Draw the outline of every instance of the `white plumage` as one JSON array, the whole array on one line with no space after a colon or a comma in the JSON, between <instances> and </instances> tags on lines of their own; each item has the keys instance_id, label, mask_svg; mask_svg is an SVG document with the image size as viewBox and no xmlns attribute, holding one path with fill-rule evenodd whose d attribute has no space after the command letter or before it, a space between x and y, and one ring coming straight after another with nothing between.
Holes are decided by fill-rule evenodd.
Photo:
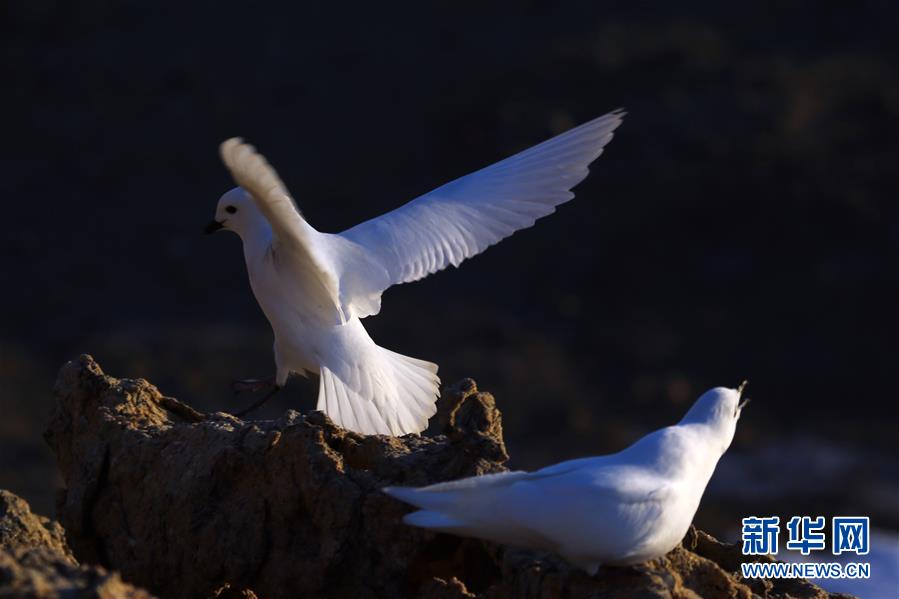
<instances>
[{"instance_id":1,"label":"white plumage","mask_svg":"<svg viewBox=\"0 0 899 599\"><path fill-rule=\"evenodd\" d=\"M421 509L404 516L408 524L457 535L477 537L505 544L554 551L592 575L601 564L630 565L658 557L673 549L685 535L720 457L731 443L744 402L740 403L741 389L714 388L701 396L679 424L652 432L618 454L567 461L535 472L511 472L475 477L419 488L387 487L384 492Z\"/></svg>"},{"instance_id":2,"label":"white plumage","mask_svg":"<svg viewBox=\"0 0 899 599\"><path fill-rule=\"evenodd\" d=\"M275 333L276 384L283 385L291 373L315 372L321 374L318 405L337 423L356 432L400 435L423 430L434 411L439 384L436 365L389 351L374 344L359 319L379 313L383 291L395 284L414 281L474 255L520 229L526 228L574 196L570 189L588 175L588 165L600 155L625 113L616 110L484 169L455 180L392 211L338 234L319 233L304 219L276 172L254 148L233 137L221 145L221 156L239 186L222 196L215 214L219 227L237 232L242 239L251 286Z\"/></svg>"}]
</instances>

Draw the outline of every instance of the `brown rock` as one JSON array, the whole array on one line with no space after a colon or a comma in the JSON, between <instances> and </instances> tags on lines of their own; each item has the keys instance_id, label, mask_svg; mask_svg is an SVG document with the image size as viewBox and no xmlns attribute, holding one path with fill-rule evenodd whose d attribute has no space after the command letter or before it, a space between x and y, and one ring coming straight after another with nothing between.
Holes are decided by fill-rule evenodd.
<instances>
[{"instance_id":1,"label":"brown rock","mask_svg":"<svg viewBox=\"0 0 899 599\"><path fill-rule=\"evenodd\" d=\"M438 573L451 572L456 564L484 553L483 543L461 539L439 539L401 524L400 517L407 509L379 491L387 483L415 485L501 470L507 455L501 437L489 435L499 427L499 417L490 395L479 393L473 384L446 394L444 400L467 405L447 421L449 436L396 438L358 435L334 426L323 413L314 412L305 417L292 410L276 421L244 422L224 413L212 414L202 421L163 410L161 393L144 380L118 380L104 375L92 358L84 356L62 368L56 387L58 406L45 437L58 459L67 486L57 510L78 558L121 570L124 576L166 597L198 597L251 590L261 597L407 595Z\"/></svg>"},{"instance_id":2,"label":"brown rock","mask_svg":"<svg viewBox=\"0 0 899 599\"><path fill-rule=\"evenodd\" d=\"M59 555L70 562L75 563L70 550L66 543L64 530L59 524L45 517L34 514L25 500L6 490L0 490L0 547L8 551L14 551L20 549L44 548Z\"/></svg>"},{"instance_id":3,"label":"brown rock","mask_svg":"<svg viewBox=\"0 0 899 599\"><path fill-rule=\"evenodd\" d=\"M150 594L123 582L117 573L108 573L103 568L79 566L65 542L65 536L61 526L44 517L33 514L25 501L8 491L0 490L0 598L52 598L73 597L113 599L124 598L140 599L151 598Z\"/></svg>"},{"instance_id":4,"label":"brown rock","mask_svg":"<svg viewBox=\"0 0 899 599\"><path fill-rule=\"evenodd\" d=\"M323 413L286 412L279 420L244 422L225 413L201 415L142 380L113 379L87 355L62 368L56 385L57 409L45 437L56 455L66 483L58 511L77 557L122 571L123 576L164 597L424 597L428 598L583 597L752 597L788 597L778 585L750 588L735 579L727 548L701 532L688 535L689 544L639 568L604 568L594 579L551 556L413 529L400 522L408 507L379 492L386 485L419 485L502 470L508 457L503 441L500 414L491 395L478 391L474 381L466 379L443 393L433 425L437 436L365 437L336 427ZM808 592L792 597L827 597L824 592L808 584Z\"/></svg>"},{"instance_id":5,"label":"brown rock","mask_svg":"<svg viewBox=\"0 0 899 599\"><path fill-rule=\"evenodd\" d=\"M663 599L757 599L838 599L847 595L831 594L805 580L764 580L742 581L739 575L740 563L750 558L742 556L738 546L721 542L703 532L691 527L682 544L664 556L636 567L616 568L610 567L602 568L596 577L590 577L554 556L523 550L507 549L504 556L501 579L483 595L491 599L525 597L544 598Z\"/></svg>"}]
</instances>

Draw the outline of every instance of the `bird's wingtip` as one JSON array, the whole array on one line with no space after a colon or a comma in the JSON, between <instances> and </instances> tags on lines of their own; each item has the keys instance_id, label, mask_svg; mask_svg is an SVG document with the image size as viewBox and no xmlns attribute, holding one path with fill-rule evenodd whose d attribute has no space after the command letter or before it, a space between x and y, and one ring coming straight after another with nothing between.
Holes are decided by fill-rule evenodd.
<instances>
[{"instance_id":1,"label":"bird's wingtip","mask_svg":"<svg viewBox=\"0 0 899 599\"><path fill-rule=\"evenodd\" d=\"M390 486L386 486L381 489L382 492L392 497L396 498L400 498L406 488L402 487Z\"/></svg>"},{"instance_id":2,"label":"bird's wingtip","mask_svg":"<svg viewBox=\"0 0 899 599\"><path fill-rule=\"evenodd\" d=\"M229 148L238 145L242 144L244 140L240 136L236 136L225 139L220 145L221 148Z\"/></svg>"},{"instance_id":3,"label":"bird's wingtip","mask_svg":"<svg viewBox=\"0 0 899 599\"><path fill-rule=\"evenodd\" d=\"M388 486L381 489L384 493L397 500L415 505L417 503L412 499L418 494L418 489L414 487L392 486Z\"/></svg>"},{"instance_id":4,"label":"bird's wingtip","mask_svg":"<svg viewBox=\"0 0 899 599\"><path fill-rule=\"evenodd\" d=\"M240 147L244 143L242 137L230 137L219 144L219 154L226 163L228 162L228 157L232 154L234 150Z\"/></svg>"}]
</instances>

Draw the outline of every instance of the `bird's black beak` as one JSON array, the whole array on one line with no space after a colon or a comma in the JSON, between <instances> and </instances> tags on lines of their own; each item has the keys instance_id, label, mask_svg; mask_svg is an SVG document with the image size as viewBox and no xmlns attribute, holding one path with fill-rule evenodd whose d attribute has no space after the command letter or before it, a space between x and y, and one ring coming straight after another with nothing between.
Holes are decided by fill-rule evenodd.
<instances>
[{"instance_id":1,"label":"bird's black beak","mask_svg":"<svg viewBox=\"0 0 899 599\"><path fill-rule=\"evenodd\" d=\"M206 226L204 230L204 234L210 234L216 232L224 227L223 223L215 220L211 220Z\"/></svg>"}]
</instances>

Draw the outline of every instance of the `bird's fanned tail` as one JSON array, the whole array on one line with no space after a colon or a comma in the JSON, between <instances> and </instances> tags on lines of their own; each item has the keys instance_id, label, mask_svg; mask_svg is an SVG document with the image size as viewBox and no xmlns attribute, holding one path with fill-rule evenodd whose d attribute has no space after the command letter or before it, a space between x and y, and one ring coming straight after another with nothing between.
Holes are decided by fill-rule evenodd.
<instances>
[{"instance_id":1,"label":"bird's fanned tail","mask_svg":"<svg viewBox=\"0 0 899 599\"><path fill-rule=\"evenodd\" d=\"M343 362L321 367L320 387L317 409L324 411L337 425L362 434L383 434L397 436L424 431L430 417L435 413L440 381L435 364L399 354L378 346L371 342L370 346L352 362Z\"/></svg>"}]
</instances>

